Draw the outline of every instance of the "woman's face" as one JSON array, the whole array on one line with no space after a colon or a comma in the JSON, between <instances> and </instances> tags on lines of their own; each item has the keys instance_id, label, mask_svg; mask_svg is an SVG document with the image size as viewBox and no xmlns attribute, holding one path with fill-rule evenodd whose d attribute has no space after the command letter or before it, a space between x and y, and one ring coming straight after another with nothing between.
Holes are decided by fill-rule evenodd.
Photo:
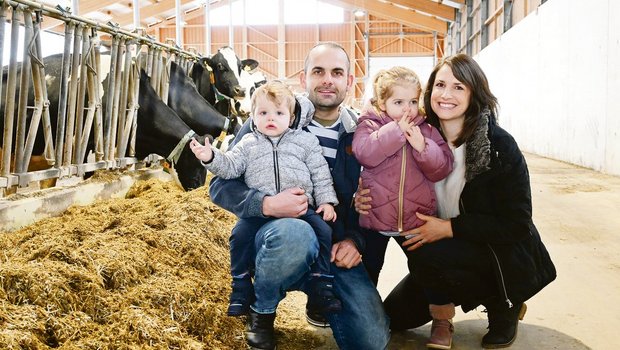
<instances>
[{"instance_id":1,"label":"woman's face","mask_svg":"<svg viewBox=\"0 0 620 350\"><path fill-rule=\"evenodd\" d=\"M444 65L437 72L431 95L431 108L437 115L439 119L445 121L459 119L464 119L466 110L468 109L471 96L471 91L468 87L454 77L452 70L448 65Z\"/></svg>"}]
</instances>

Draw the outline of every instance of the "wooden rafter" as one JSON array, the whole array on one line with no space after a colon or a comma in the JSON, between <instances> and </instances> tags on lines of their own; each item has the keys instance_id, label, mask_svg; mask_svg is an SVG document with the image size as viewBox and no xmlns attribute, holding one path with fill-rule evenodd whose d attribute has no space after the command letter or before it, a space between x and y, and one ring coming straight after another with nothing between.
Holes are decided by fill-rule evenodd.
<instances>
[{"instance_id":1,"label":"wooden rafter","mask_svg":"<svg viewBox=\"0 0 620 350\"><path fill-rule=\"evenodd\" d=\"M452 7L446 5L440 4L434 1L428 0L395 0L391 3L407 7L413 9L417 11L421 11L429 14L435 16L452 21L456 20L455 19L455 9Z\"/></svg>"},{"instance_id":2,"label":"wooden rafter","mask_svg":"<svg viewBox=\"0 0 620 350\"><path fill-rule=\"evenodd\" d=\"M441 19L425 15L412 11L408 11L390 4L377 1L363 0L328 0L324 1L340 7L352 10L362 8L377 16L393 21L409 26L431 32L435 31L442 35L446 34L448 25L446 21Z\"/></svg>"}]
</instances>

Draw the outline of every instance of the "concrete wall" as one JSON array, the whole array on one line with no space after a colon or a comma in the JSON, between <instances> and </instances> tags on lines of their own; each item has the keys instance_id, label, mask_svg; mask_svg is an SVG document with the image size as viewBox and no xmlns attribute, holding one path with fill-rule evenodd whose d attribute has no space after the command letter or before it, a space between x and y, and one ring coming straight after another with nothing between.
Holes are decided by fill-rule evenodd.
<instances>
[{"instance_id":1,"label":"concrete wall","mask_svg":"<svg viewBox=\"0 0 620 350\"><path fill-rule=\"evenodd\" d=\"M620 0L549 0L478 54L476 58L489 78L492 90L500 100L500 124L515 137L522 150L620 176L620 21L616 20L620 12Z\"/></svg>"}]
</instances>

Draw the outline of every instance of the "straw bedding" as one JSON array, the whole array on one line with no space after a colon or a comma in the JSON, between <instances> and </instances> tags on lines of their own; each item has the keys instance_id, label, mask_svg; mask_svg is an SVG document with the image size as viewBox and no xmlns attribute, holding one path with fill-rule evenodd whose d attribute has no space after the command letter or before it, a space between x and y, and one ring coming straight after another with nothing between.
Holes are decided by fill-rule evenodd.
<instances>
[{"instance_id":1,"label":"straw bedding","mask_svg":"<svg viewBox=\"0 0 620 350\"><path fill-rule=\"evenodd\" d=\"M246 349L243 336L244 326L242 319L227 317L225 313L230 290L228 236L235 221L235 217L211 203L206 187L185 193L172 182L152 179L136 182L124 198L101 201L85 207L71 207L60 217L46 219L14 232L0 232L0 349ZM302 319L304 297L296 293L279 308L276 324L280 349L309 349L321 346L323 342Z\"/></svg>"}]
</instances>

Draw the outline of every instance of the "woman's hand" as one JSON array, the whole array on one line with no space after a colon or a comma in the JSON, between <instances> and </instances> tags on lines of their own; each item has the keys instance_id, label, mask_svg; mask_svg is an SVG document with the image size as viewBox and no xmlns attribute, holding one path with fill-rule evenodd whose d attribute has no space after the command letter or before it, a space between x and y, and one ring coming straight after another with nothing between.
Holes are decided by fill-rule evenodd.
<instances>
[{"instance_id":1,"label":"woman's hand","mask_svg":"<svg viewBox=\"0 0 620 350\"><path fill-rule=\"evenodd\" d=\"M360 177L357 191L354 197L354 201L355 209L359 214L364 215L368 214L371 207L370 201L371 202L373 197L370 197L370 189L364 189L362 185L362 180Z\"/></svg>"},{"instance_id":2,"label":"woman's hand","mask_svg":"<svg viewBox=\"0 0 620 350\"><path fill-rule=\"evenodd\" d=\"M422 246L422 245L431 243L446 238L452 238L453 234L450 220L444 220L433 216L429 216L418 213L416 213L417 217L425 222L424 224L414 229L407 231L401 233L401 236L409 237L402 245L406 247L409 246L406 250L412 251Z\"/></svg>"}]
</instances>

